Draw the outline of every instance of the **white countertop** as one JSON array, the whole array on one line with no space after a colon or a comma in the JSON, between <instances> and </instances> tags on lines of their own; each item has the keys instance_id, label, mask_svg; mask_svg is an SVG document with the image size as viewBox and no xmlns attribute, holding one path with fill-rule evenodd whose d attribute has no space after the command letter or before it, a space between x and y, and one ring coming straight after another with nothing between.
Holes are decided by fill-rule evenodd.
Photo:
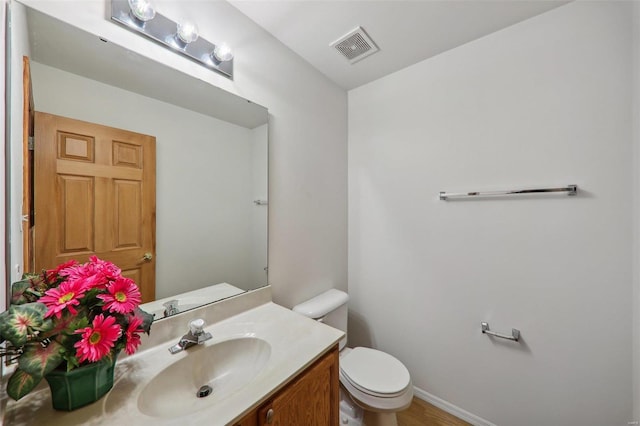
<instances>
[{"instance_id":1,"label":"white countertop","mask_svg":"<svg viewBox=\"0 0 640 426\"><path fill-rule=\"evenodd\" d=\"M144 310L149 313L154 314L156 320L164 318L164 312L165 308L163 304L173 300L177 301L179 311L182 312L195 307L200 306L244 293L246 291L227 283L220 283L183 293L146 303L140 306Z\"/></svg>"},{"instance_id":2,"label":"white countertop","mask_svg":"<svg viewBox=\"0 0 640 426\"><path fill-rule=\"evenodd\" d=\"M265 340L271 347L270 357L263 369L249 384L237 391L212 401L201 409L183 416L171 419L152 417L141 412L138 407L138 396L148 382L170 364L189 356L190 351L201 349L197 346L173 355L169 353L168 347L177 342L181 336L177 336L167 343L162 343L116 362L114 388L99 401L72 412L55 411L51 408L50 391L46 383L19 401L8 401L4 418L4 425L19 426L36 425L61 426L111 424L132 425L228 425L259 405L338 342L344 334L340 331L304 317L273 303L269 302L205 327L214 337L204 344L210 346L225 340L242 337L255 337Z\"/></svg>"}]
</instances>

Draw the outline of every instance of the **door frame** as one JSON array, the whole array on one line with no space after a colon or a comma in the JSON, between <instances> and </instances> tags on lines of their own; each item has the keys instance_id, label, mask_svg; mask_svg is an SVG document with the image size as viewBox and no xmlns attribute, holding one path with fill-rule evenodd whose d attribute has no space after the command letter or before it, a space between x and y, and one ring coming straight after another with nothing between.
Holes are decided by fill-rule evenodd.
<instances>
[{"instance_id":1,"label":"door frame","mask_svg":"<svg viewBox=\"0 0 640 426\"><path fill-rule=\"evenodd\" d=\"M23 55L23 144L22 148L23 154L23 176L22 180L23 184L22 211L21 221L23 248L23 272L32 272L34 251L33 242L33 202L34 196L33 177L33 152L32 148L34 133L34 113L35 109L34 104L29 58Z\"/></svg>"}]
</instances>

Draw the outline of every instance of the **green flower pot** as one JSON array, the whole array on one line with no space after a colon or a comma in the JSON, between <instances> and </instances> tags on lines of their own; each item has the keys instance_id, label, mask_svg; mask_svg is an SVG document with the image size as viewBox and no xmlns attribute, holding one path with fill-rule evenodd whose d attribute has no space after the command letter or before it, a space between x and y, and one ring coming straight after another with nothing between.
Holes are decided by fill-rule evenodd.
<instances>
[{"instance_id":1,"label":"green flower pot","mask_svg":"<svg viewBox=\"0 0 640 426\"><path fill-rule=\"evenodd\" d=\"M45 376L51 391L53 409L64 411L71 411L92 403L98 400L103 396L113 387L114 379L114 369L117 356L114 356L108 359L76 368L67 373L67 371L55 370Z\"/></svg>"}]
</instances>

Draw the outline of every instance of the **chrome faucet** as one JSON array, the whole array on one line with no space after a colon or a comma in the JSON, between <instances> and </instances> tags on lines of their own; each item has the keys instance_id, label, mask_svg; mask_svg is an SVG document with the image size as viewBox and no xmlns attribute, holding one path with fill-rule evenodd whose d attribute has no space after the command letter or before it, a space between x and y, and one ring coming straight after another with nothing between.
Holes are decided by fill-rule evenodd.
<instances>
[{"instance_id":1,"label":"chrome faucet","mask_svg":"<svg viewBox=\"0 0 640 426\"><path fill-rule=\"evenodd\" d=\"M188 333L181 337L179 341L176 345L171 346L168 350L173 354L180 352L194 345L199 345L212 338L210 333L203 330L205 323L203 319L195 319L189 322L189 329Z\"/></svg>"},{"instance_id":2,"label":"chrome faucet","mask_svg":"<svg viewBox=\"0 0 640 426\"><path fill-rule=\"evenodd\" d=\"M175 299L163 303L164 308L165 306L164 315L166 317L171 316L179 313L179 301Z\"/></svg>"}]
</instances>

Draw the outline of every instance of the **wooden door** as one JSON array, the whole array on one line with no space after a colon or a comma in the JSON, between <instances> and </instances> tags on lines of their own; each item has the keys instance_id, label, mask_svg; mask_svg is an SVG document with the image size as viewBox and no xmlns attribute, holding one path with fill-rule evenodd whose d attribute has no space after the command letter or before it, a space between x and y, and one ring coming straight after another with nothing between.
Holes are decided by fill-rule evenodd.
<instances>
[{"instance_id":1,"label":"wooden door","mask_svg":"<svg viewBox=\"0 0 640 426\"><path fill-rule=\"evenodd\" d=\"M337 346L309 368L269 402L262 406L258 411L258 426L268 425L275 426L333 426L339 424L339 376L338 363L339 353Z\"/></svg>"},{"instance_id":2,"label":"wooden door","mask_svg":"<svg viewBox=\"0 0 640 426\"><path fill-rule=\"evenodd\" d=\"M36 271L48 269L71 259L86 262L91 254L112 262L122 269L123 275L133 279L140 288L144 303L155 299L155 137L44 113L35 112L34 178L35 184L34 262Z\"/></svg>"}]
</instances>

